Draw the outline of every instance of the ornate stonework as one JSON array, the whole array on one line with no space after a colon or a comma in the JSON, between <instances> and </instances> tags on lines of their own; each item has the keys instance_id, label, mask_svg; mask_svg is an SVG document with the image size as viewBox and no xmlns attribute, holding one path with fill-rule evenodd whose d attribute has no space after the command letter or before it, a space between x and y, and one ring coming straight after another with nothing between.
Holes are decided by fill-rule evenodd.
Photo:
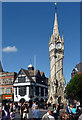
<instances>
[{"instance_id":1,"label":"ornate stonework","mask_svg":"<svg viewBox=\"0 0 82 120\"><path fill-rule=\"evenodd\" d=\"M65 79L63 73L63 66L64 50L64 43L63 34L61 39L61 36L60 38L58 26L57 15L57 9L55 6L55 19L54 23L53 34L51 36L49 43L49 51L50 67L50 76L48 82L49 87L48 92L49 93L48 96L48 102L59 103L63 103L64 101L64 93Z\"/></svg>"}]
</instances>

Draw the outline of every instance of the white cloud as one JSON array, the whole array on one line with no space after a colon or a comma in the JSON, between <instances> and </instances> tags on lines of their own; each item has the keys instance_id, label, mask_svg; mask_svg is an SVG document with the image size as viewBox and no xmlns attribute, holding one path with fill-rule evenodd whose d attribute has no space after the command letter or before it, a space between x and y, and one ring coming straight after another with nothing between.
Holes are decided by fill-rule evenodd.
<instances>
[{"instance_id":1,"label":"white cloud","mask_svg":"<svg viewBox=\"0 0 82 120\"><path fill-rule=\"evenodd\" d=\"M4 48L3 47L3 52L17 52L18 50L15 46L11 47L12 46L8 46Z\"/></svg>"}]
</instances>

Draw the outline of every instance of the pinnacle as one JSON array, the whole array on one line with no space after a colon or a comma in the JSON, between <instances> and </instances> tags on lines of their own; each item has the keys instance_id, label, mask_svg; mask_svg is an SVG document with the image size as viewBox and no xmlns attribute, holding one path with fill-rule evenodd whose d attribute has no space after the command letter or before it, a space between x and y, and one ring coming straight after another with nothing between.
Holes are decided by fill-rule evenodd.
<instances>
[{"instance_id":1,"label":"pinnacle","mask_svg":"<svg viewBox=\"0 0 82 120\"><path fill-rule=\"evenodd\" d=\"M1 59L0 61L0 72L3 72L3 69L1 63Z\"/></svg>"}]
</instances>

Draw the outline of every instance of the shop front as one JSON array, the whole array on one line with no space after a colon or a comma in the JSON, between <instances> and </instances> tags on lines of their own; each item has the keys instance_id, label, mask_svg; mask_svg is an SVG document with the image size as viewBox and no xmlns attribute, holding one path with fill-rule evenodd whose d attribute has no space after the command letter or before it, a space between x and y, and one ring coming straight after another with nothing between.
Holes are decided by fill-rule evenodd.
<instances>
[{"instance_id":1,"label":"shop front","mask_svg":"<svg viewBox=\"0 0 82 120\"><path fill-rule=\"evenodd\" d=\"M9 103L13 102L13 95L3 95L2 98L2 103L5 104L9 102Z\"/></svg>"}]
</instances>

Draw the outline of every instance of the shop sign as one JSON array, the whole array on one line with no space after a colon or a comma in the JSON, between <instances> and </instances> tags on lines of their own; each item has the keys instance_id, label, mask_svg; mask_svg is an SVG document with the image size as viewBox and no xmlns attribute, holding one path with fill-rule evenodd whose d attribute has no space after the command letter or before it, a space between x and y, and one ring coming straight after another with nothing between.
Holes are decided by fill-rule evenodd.
<instances>
[{"instance_id":1,"label":"shop sign","mask_svg":"<svg viewBox=\"0 0 82 120\"><path fill-rule=\"evenodd\" d=\"M3 95L3 99L12 99L12 95Z\"/></svg>"}]
</instances>

